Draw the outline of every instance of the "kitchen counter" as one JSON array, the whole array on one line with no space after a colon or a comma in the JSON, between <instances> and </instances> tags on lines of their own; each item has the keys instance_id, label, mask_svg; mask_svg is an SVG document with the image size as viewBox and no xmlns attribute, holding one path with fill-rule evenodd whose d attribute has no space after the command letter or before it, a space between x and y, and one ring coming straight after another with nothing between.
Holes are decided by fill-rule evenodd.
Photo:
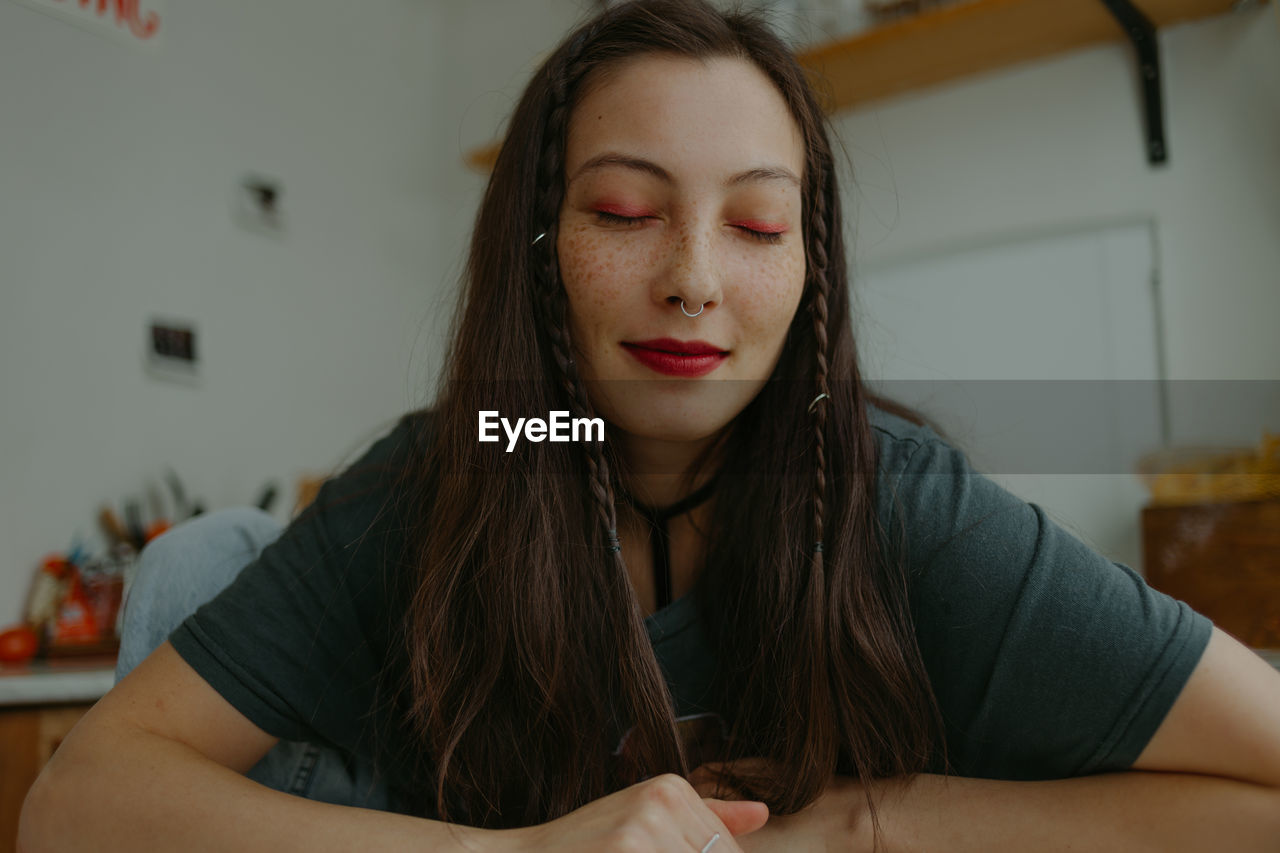
<instances>
[{"instance_id":1,"label":"kitchen counter","mask_svg":"<svg viewBox=\"0 0 1280 853\"><path fill-rule=\"evenodd\" d=\"M110 657L84 660L67 659L39 662L20 666L0 665L0 706L97 702L114 684L115 660Z\"/></svg>"}]
</instances>

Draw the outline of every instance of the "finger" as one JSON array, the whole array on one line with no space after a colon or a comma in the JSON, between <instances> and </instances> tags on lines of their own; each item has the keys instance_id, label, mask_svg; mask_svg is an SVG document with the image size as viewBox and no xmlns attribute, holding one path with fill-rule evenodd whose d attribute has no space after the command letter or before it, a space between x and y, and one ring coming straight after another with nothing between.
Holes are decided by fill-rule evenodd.
<instances>
[{"instance_id":1,"label":"finger","mask_svg":"<svg viewBox=\"0 0 1280 853\"><path fill-rule=\"evenodd\" d=\"M733 839L733 834L714 810L708 807L708 802L697 796L685 779L677 774L668 774L655 780L649 792L661 809L665 822L662 826L654 827L662 834L674 832L676 836L682 837L686 844L699 851L718 833L721 837L716 846L717 853L741 853L741 849ZM667 849L684 849L679 846L668 845ZM684 818L677 817L683 811Z\"/></svg>"},{"instance_id":2,"label":"finger","mask_svg":"<svg viewBox=\"0 0 1280 853\"><path fill-rule=\"evenodd\" d=\"M768 807L763 803L755 801L730 801L707 798L702 801L716 816L730 833L735 836L747 834L763 827L769 818Z\"/></svg>"}]
</instances>

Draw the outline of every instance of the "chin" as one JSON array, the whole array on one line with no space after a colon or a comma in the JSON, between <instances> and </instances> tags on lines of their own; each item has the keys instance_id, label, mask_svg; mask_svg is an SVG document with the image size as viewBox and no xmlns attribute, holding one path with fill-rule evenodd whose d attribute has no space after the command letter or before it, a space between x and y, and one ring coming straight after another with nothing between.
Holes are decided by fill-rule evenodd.
<instances>
[{"instance_id":1,"label":"chin","mask_svg":"<svg viewBox=\"0 0 1280 853\"><path fill-rule=\"evenodd\" d=\"M632 436L664 441L681 442L701 441L720 433L751 401L764 383L737 379L717 380L696 380L660 379L656 380L590 380L586 383L596 411L614 427Z\"/></svg>"},{"instance_id":2,"label":"chin","mask_svg":"<svg viewBox=\"0 0 1280 853\"><path fill-rule=\"evenodd\" d=\"M618 402L617 406L611 406L606 419L620 430L633 436L655 440L677 442L697 442L713 437L729 425L750 401L750 397L742 398L741 387L730 393L704 393L677 395L665 395L659 399L646 399L638 395Z\"/></svg>"},{"instance_id":3,"label":"chin","mask_svg":"<svg viewBox=\"0 0 1280 853\"><path fill-rule=\"evenodd\" d=\"M732 418L714 417L708 415L690 419L665 416L659 412L629 417L624 416L614 422L618 428L631 436L659 441L680 442L698 442L713 436L726 426Z\"/></svg>"}]
</instances>

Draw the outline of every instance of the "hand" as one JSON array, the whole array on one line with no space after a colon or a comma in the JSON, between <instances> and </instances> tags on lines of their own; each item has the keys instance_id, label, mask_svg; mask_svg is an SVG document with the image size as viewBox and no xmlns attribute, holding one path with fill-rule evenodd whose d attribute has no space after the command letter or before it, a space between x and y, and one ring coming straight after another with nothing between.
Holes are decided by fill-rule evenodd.
<instances>
[{"instance_id":1,"label":"hand","mask_svg":"<svg viewBox=\"0 0 1280 853\"><path fill-rule=\"evenodd\" d=\"M770 851L812 851L820 853L833 849L853 851L872 850L872 832L862 785L852 777L836 775L816 801L796 814L770 816L766 825L741 840L741 846L745 853L766 853ZM717 790L714 769L729 766L723 763L709 763L696 768L688 777L695 790L703 796L720 796L732 801L742 799L742 793L723 782ZM734 765L734 770L741 775L758 777L778 773L777 768L767 759L740 759Z\"/></svg>"},{"instance_id":2,"label":"hand","mask_svg":"<svg viewBox=\"0 0 1280 853\"><path fill-rule=\"evenodd\" d=\"M763 803L702 798L684 778L674 774L664 774L636 784L595 801L548 823L507 832L508 849L519 851L558 851L587 853L692 851L699 853L717 832L721 837L713 849L714 853L743 853L735 837L756 831L768 821L768 809Z\"/></svg>"}]
</instances>

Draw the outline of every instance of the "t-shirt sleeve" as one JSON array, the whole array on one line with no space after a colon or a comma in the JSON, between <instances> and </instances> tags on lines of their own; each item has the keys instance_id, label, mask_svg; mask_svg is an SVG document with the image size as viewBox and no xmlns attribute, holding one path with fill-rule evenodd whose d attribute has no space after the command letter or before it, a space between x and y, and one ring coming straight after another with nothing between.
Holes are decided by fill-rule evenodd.
<instances>
[{"instance_id":1,"label":"t-shirt sleeve","mask_svg":"<svg viewBox=\"0 0 1280 853\"><path fill-rule=\"evenodd\" d=\"M375 443L361 459L322 486L314 501L220 593L189 616L168 638L187 663L246 717L268 733L286 740L319 740L354 752L357 748L360 721L371 709L377 675L385 654L386 590L388 562L399 554L393 483L400 472L412 425L411 416L404 417L393 431Z\"/></svg>"},{"instance_id":2,"label":"t-shirt sleeve","mask_svg":"<svg viewBox=\"0 0 1280 853\"><path fill-rule=\"evenodd\" d=\"M958 775L1010 779L1062 778L1130 767L1154 734L1198 662L1211 634L1212 623L1187 605L1149 587L1134 571L1099 554L1049 518L1041 507L1026 502L974 470L963 453L936 437L898 442L905 464L890 488L887 533L902 535L913 614L923 657L943 713L952 768Z\"/></svg>"}]
</instances>

